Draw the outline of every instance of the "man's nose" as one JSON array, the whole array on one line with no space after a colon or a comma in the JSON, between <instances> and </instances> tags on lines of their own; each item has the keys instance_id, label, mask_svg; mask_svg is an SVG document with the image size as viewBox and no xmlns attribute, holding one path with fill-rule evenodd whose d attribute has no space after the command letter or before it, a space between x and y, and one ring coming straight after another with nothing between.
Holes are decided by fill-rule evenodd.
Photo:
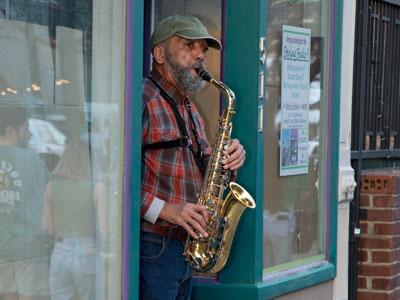
<instances>
[{"instance_id":1,"label":"man's nose","mask_svg":"<svg viewBox=\"0 0 400 300\"><path fill-rule=\"evenodd\" d=\"M199 61L204 61L206 57L206 53L204 49L205 48L201 46L203 45L197 44L196 44L193 49L193 56L196 61L201 60Z\"/></svg>"}]
</instances>

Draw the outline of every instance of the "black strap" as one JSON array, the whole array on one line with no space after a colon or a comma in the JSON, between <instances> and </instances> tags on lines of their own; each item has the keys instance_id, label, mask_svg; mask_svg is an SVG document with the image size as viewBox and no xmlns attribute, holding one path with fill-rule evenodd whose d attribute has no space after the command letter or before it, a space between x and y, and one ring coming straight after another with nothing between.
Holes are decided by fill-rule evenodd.
<instances>
[{"instance_id":1,"label":"black strap","mask_svg":"<svg viewBox=\"0 0 400 300\"><path fill-rule=\"evenodd\" d=\"M158 149L165 148L184 147L190 147L190 142L188 138L189 137L185 137L181 138L169 141L162 142L158 142L151 144L145 145L144 148L149 149Z\"/></svg>"},{"instance_id":2,"label":"black strap","mask_svg":"<svg viewBox=\"0 0 400 300\"><path fill-rule=\"evenodd\" d=\"M191 121L193 134L197 145L197 153L195 153L188 134L186 127L185 122L180 113L178 107L176 103L172 98L151 76L147 77L154 83L159 90L161 95L167 102L170 106L175 116L178 126L183 137L174 140L162 142L158 142L151 144L144 145L141 150L150 149L160 149L165 148L184 147L188 147L192 153L195 159L196 163L204 177L205 174L205 163L202 152L201 145L191 110L191 104L189 99L186 107Z\"/></svg>"}]
</instances>

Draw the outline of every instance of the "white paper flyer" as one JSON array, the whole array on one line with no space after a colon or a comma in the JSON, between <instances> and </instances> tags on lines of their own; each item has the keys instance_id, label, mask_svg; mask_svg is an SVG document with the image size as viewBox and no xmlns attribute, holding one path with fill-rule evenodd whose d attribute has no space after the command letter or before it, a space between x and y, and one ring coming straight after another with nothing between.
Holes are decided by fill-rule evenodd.
<instances>
[{"instance_id":1,"label":"white paper flyer","mask_svg":"<svg viewBox=\"0 0 400 300\"><path fill-rule=\"evenodd\" d=\"M308 151L309 129L309 101L310 79L310 53L311 33L310 29L289 26L283 25L282 40L282 65L281 88L281 126L280 169L280 176L303 174L308 173Z\"/></svg>"}]
</instances>

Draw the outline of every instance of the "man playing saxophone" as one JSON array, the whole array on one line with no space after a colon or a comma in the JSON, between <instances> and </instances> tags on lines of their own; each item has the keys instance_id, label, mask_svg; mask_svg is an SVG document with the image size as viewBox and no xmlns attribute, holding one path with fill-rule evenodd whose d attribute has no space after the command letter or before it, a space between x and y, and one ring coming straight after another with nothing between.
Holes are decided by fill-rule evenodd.
<instances>
[{"instance_id":1,"label":"man playing saxophone","mask_svg":"<svg viewBox=\"0 0 400 300\"><path fill-rule=\"evenodd\" d=\"M196 204L196 197L202 186L204 169L211 152L205 133L203 121L194 104L190 103L188 94L198 92L206 83L196 75L195 68L203 68L209 46L221 51L221 43L209 34L203 24L196 18L189 16L175 16L164 19L156 27L151 38L153 58L153 68L149 77L143 81L142 140L141 224L140 273L140 299L190 299L192 271L190 266L183 256L184 244L188 233L197 240L199 234L207 238L205 229L207 218L206 207ZM233 139L225 151L224 169L235 171L243 165L245 158L245 151L237 139Z\"/></svg>"}]
</instances>

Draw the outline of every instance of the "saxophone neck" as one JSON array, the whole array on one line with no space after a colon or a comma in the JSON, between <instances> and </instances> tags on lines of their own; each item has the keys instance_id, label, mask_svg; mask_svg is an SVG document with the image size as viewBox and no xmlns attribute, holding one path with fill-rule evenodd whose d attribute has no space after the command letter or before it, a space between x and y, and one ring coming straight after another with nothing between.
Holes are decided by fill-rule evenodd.
<instances>
[{"instance_id":1,"label":"saxophone neck","mask_svg":"<svg viewBox=\"0 0 400 300\"><path fill-rule=\"evenodd\" d=\"M234 93L227 85L220 81L215 80L206 70L200 68L196 68L195 70L200 78L206 81L207 81L216 87L221 92L222 92L227 102L227 109L231 111L235 110L236 102L235 95Z\"/></svg>"},{"instance_id":2,"label":"saxophone neck","mask_svg":"<svg viewBox=\"0 0 400 300\"><path fill-rule=\"evenodd\" d=\"M211 83L221 91L219 92L222 92L227 102L227 106L226 109L230 110L228 111L233 111L235 108L236 104L236 100L234 92L230 89L227 85L220 81L215 80L211 82Z\"/></svg>"}]
</instances>

